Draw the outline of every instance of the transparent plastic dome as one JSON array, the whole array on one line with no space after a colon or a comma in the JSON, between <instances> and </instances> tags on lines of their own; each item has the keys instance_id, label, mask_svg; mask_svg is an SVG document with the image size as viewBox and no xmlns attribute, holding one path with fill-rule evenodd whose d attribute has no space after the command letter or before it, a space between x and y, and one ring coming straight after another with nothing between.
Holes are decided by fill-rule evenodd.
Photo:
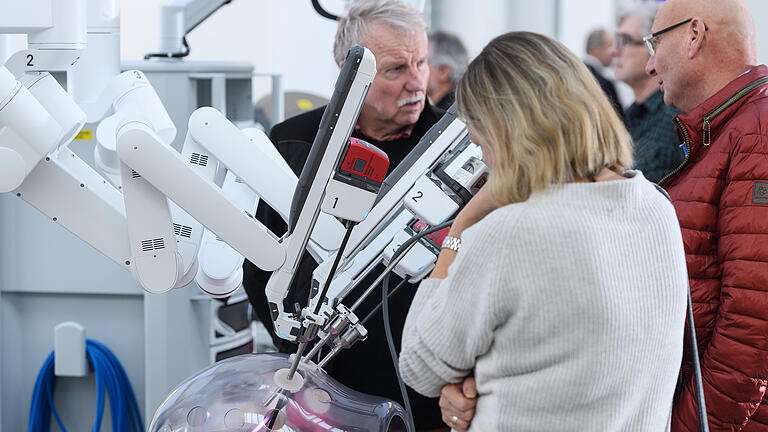
<instances>
[{"instance_id":1,"label":"transparent plastic dome","mask_svg":"<svg viewBox=\"0 0 768 432\"><path fill-rule=\"evenodd\" d=\"M174 390L158 408L150 425L149 432L196 432L331 431L412 432L407 426L405 412L399 404L383 398L362 394L340 384L312 363L301 363L296 374L301 377L290 381L299 387L294 393L276 385L276 372L290 368L289 355L275 353L265 354L247 354L223 360L201 371Z\"/></svg>"}]
</instances>

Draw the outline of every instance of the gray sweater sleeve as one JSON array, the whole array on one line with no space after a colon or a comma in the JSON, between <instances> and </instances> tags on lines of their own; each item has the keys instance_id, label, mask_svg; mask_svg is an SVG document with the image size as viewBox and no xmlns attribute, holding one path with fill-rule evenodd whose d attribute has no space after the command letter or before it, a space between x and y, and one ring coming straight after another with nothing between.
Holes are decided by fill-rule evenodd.
<instances>
[{"instance_id":1,"label":"gray sweater sleeve","mask_svg":"<svg viewBox=\"0 0 768 432\"><path fill-rule=\"evenodd\" d=\"M478 357L490 350L495 328L503 317L508 316L508 304L499 304L497 292L503 284L503 272L499 271L504 265L502 258L505 254L505 246L497 239L507 237L511 234L502 228L511 226L508 220L500 226L493 221L493 214L464 232L462 236L462 246L444 279L426 279L421 283L408 313L404 329L399 363L403 379L408 385L423 395L430 397L438 397L444 384L457 382L471 373Z\"/></svg>"}]
</instances>

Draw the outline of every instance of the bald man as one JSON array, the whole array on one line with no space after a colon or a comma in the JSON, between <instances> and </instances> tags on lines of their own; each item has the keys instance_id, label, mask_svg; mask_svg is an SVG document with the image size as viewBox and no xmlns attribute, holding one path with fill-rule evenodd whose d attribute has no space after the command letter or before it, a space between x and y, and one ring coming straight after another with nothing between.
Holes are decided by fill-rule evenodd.
<instances>
[{"instance_id":1,"label":"bald man","mask_svg":"<svg viewBox=\"0 0 768 432\"><path fill-rule=\"evenodd\" d=\"M646 72L655 78L664 94L665 103L684 112L673 119L686 160L659 182L672 197L680 221L685 247L710 431L768 431L768 280L768 67L756 64L754 24L750 13L742 0L668 0L661 7L653 23ZM699 431L689 346L685 346L681 385L671 420L672 432ZM444 386L440 401L443 418L457 418L459 425L469 425L474 414L476 391L473 378L464 382Z\"/></svg>"},{"instance_id":2,"label":"bald man","mask_svg":"<svg viewBox=\"0 0 768 432\"><path fill-rule=\"evenodd\" d=\"M651 55L645 71L659 82L666 103L685 112L674 119L686 156L684 163L660 182L673 199L683 233L709 422L711 431L768 431L768 404L766 390L768 383L768 68L764 65L757 66L753 19L742 0L668 0L660 9L655 18L648 44ZM689 349L685 350L683 365L683 387L672 415L672 431L699 431Z\"/></svg>"}]
</instances>

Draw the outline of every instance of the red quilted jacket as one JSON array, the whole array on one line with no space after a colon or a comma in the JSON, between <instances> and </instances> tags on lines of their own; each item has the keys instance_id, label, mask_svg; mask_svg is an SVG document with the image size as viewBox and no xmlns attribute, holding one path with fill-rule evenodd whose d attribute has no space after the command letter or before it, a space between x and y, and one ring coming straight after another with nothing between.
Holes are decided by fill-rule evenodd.
<instances>
[{"instance_id":1,"label":"red quilted jacket","mask_svg":"<svg viewBox=\"0 0 768 432\"><path fill-rule=\"evenodd\" d=\"M686 161L676 170L660 182L672 197L681 225L685 249L710 427L711 431L768 431L768 404L766 392L768 381L768 67L761 65L740 76L692 111L675 118L680 136L688 150ZM688 347L686 345L683 372L685 386L673 411L672 431L699 431Z\"/></svg>"}]
</instances>

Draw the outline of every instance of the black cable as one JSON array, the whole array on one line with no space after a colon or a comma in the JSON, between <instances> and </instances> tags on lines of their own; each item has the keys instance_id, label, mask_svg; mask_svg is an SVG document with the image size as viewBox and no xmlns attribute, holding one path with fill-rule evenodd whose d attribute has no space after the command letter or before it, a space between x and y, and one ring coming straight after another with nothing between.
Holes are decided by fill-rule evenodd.
<instances>
[{"instance_id":1,"label":"black cable","mask_svg":"<svg viewBox=\"0 0 768 432\"><path fill-rule=\"evenodd\" d=\"M411 407L406 388L400 373L398 356L395 347L390 324L388 304L389 292L389 277L390 273L387 273L383 279L382 288L382 299L381 303L385 333L390 353L403 400L409 426L412 431L416 430L414 423ZM447 221L421 232L411 237L400 246L393 255L390 262L393 262L409 248L411 244L425 236L449 226L453 223L454 219Z\"/></svg>"},{"instance_id":2,"label":"black cable","mask_svg":"<svg viewBox=\"0 0 768 432\"><path fill-rule=\"evenodd\" d=\"M336 256L325 283L317 302L314 311L314 315L319 313L330 286L332 279L335 274L344 250L350 237L355 224L354 222L347 220L345 223L347 230L344 236L341 244L336 254Z\"/></svg>"},{"instance_id":3,"label":"black cable","mask_svg":"<svg viewBox=\"0 0 768 432\"><path fill-rule=\"evenodd\" d=\"M382 307L382 303L380 302L364 319L360 321L360 324L364 326ZM407 283L407 279L404 279L389 293L388 298L392 297Z\"/></svg>"},{"instance_id":4,"label":"black cable","mask_svg":"<svg viewBox=\"0 0 768 432\"><path fill-rule=\"evenodd\" d=\"M696 338L691 295L688 288L687 293L688 323L694 373L694 379L695 389L699 419L700 432L709 432L707 413L701 373L701 369Z\"/></svg>"},{"instance_id":5,"label":"black cable","mask_svg":"<svg viewBox=\"0 0 768 432\"><path fill-rule=\"evenodd\" d=\"M184 50L180 52L172 53L150 53L145 55L143 59L147 60L154 57L163 58L182 58L188 56L190 53L190 48L185 36L182 39L182 43Z\"/></svg>"},{"instance_id":6,"label":"black cable","mask_svg":"<svg viewBox=\"0 0 768 432\"><path fill-rule=\"evenodd\" d=\"M386 338L399 386L407 416L407 422L411 431L416 431L411 408L409 397L400 373L399 364L399 359L395 347L390 325L388 305L388 292L389 278L391 273L387 273L382 284L382 300L381 304L383 312L383 318Z\"/></svg>"},{"instance_id":7,"label":"black cable","mask_svg":"<svg viewBox=\"0 0 768 432\"><path fill-rule=\"evenodd\" d=\"M319 0L312 0L311 2L315 10L319 14L324 17L332 20L337 21L339 20L339 17L330 13L327 11L320 5Z\"/></svg>"}]
</instances>

